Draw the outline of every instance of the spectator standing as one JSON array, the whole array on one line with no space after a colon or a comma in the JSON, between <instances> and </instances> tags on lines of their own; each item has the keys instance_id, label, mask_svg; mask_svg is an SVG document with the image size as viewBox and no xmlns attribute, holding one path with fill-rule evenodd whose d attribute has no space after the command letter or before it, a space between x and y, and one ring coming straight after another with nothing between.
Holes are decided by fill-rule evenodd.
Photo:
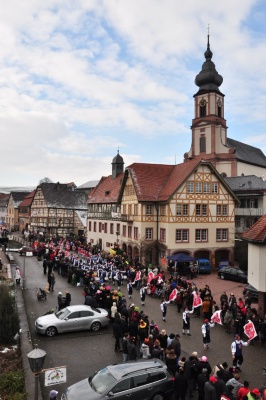
<instances>
[{"instance_id":1,"label":"spectator standing","mask_svg":"<svg viewBox=\"0 0 266 400\"><path fill-rule=\"evenodd\" d=\"M217 381L217 380L214 376L210 376L209 381L206 382L204 386L204 400L216 400L216 392L215 385Z\"/></svg>"},{"instance_id":2,"label":"spectator standing","mask_svg":"<svg viewBox=\"0 0 266 400\"><path fill-rule=\"evenodd\" d=\"M58 305L58 311L59 311L64 308L64 301L63 297L62 292L59 292L57 297Z\"/></svg>"},{"instance_id":3,"label":"spectator standing","mask_svg":"<svg viewBox=\"0 0 266 400\"><path fill-rule=\"evenodd\" d=\"M243 386L238 390L237 399L238 400L243 400L244 396L248 396L247 395L250 391L249 386L249 382L245 380L244 379Z\"/></svg>"},{"instance_id":4,"label":"spectator standing","mask_svg":"<svg viewBox=\"0 0 266 400\"><path fill-rule=\"evenodd\" d=\"M174 388L175 400L185 400L186 395L188 388L188 380L185 374L184 375L184 371L183 367L180 367L178 372L176 373L174 383Z\"/></svg>"},{"instance_id":5,"label":"spectator standing","mask_svg":"<svg viewBox=\"0 0 266 400\"><path fill-rule=\"evenodd\" d=\"M70 306L71 300L71 294L67 291L65 291L65 304L66 308L68 306Z\"/></svg>"},{"instance_id":6,"label":"spectator standing","mask_svg":"<svg viewBox=\"0 0 266 400\"><path fill-rule=\"evenodd\" d=\"M52 291L53 293L54 289L55 281L55 277L53 272L49 273L51 274L48 274L48 282L49 286L48 290L49 292Z\"/></svg>"}]
</instances>

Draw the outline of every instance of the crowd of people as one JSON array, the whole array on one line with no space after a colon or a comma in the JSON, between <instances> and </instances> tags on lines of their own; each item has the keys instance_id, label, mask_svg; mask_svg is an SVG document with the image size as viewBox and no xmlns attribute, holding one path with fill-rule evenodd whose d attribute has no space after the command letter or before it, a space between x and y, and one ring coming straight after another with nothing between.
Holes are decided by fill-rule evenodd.
<instances>
[{"instance_id":1,"label":"crowd of people","mask_svg":"<svg viewBox=\"0 0 266 400\"><path fill-rule=\"evenodd\" d=\"M165 362L168 368L175 377L174 384L176 399L184 399L187 394L191 398L197 390L199 400L220 400L221 395L233 400L250 400L262 398L266 400L265 393L261 394L257 388L250 389L246 381L241 382L240 372L243 361L242 347L251 344L259 338L264 345L266 336L266 320L258 317L257 309L252 307L250 295L246 293L244 297L237 300L232 292L229 296L224 292L220 298L220 308L212 295L211 288L207 285L203 288L198 288L196 283L181 276L170 276L166 278L165 274L157 268L142 265L137 259L134 263L125 254L119 255L111 254L105 255L101 253L93 254L86 248L86 258L76 252L81 243L72 244L66 241L62 241L55 246L53 242L43 248L43 273L48 275L48 284L47 291L53 291L55 284L55 272L66 278L69 284L81 287L84 304L108 310L112 326L114 341L114 352L121 352L123 362L132 361L142 358L159 358ZM183 328L182 333L191 337L190 328L190 315L203 318L202 333L204 350L208 349L210 341L210 328L214 326L211 317L215 311L221 310L221 319L227 333L234 333L236 336L231 346L233 365L229 369L226 361L211 367L206 356L199 358L196 350L187 358L182 355L180 339L179 334L172 333L168 334L165 329L161 329L147 314L144 307L146 295L161 299L160 304L163 325L166 320L168 303L175 303L178 313L182 313ZM241 339L243 335L243 328L247 320L252 320L258 334L254 340L245 342ZM68 291L64 297L61 291L58 295L58 309L70 304L71 296ZM138 291L141 306L133 304L127 305L132 296L134 291ZM198 307L194 307L195 292L200 298L202 304ZM175 290L175 298L171 297Z\"/></svg>"}]
</instances>

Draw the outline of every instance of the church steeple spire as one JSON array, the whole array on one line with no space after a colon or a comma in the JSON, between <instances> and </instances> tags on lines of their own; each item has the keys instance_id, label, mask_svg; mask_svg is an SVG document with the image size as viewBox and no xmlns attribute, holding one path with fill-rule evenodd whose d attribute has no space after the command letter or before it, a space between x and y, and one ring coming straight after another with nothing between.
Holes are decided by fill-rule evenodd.
<instances>
[{"instance_id":1,"label":"church steeple spire","mask_svg":"<svg viewBox=\"0 0 266 400\"><path fill-rule=\"evenodd\" d=\"M223 78L216 70L215 65L212 60L213 53L210 48L209 30L208 28L207 43L207 49L204 54L206 61L202 64L202 69L195 79L195 84L200 88L196 95L208 92L215 92L221 94L219 87L223 83Z\"/></svg>"}]
</instances>

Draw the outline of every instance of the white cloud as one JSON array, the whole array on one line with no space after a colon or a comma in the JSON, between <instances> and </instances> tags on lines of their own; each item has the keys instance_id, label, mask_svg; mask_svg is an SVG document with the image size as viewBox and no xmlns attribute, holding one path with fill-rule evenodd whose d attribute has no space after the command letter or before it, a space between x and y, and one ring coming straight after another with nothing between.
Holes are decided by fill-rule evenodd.
<instances>
[{"instance_id":1,"label":"white cloud","mask_svg":"<svg viewBox=\"0 0 266 400\"><path fill-rule=\"evenodd\" d=\"M12 1L2 3L0 30L0 104L1 164L9 166L1 181L5 185L35 185L42 177L47 176L56 181L74 181L78 184L110 174L112 160L118 147L126 165L136 161L170 163L182 161L184 152L189 150L191 143L190 127L194 112L193 97L197 90L194 79L204 61L207 27L210 22L211 46L217 70L225 78L221 90L225 95L226 118L230 129L227 135L238 140L256 141L261 137L261 145L265 141L264 116L266 86L263 69L266 61L266 39L263 33L265 9L259 0L225 0L221 3L212 0L183 2L151 0L144 0L140 3L133 0L76 0L52 0L48 2L26 0L21 3Z\"/></svg>"}]
</instances>

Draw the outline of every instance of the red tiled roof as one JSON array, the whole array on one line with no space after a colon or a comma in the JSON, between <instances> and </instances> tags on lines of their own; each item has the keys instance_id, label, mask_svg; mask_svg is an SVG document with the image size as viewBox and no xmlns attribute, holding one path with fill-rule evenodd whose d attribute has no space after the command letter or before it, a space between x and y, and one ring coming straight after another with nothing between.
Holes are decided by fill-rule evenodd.
<instances>
[{"instance_id":1,"label":"red tiled roof","mask_svg":"<svg viewBox=\"0 0 266 400\"><path fill-rule=\"evenodd\" d=\"M189 162L176 165L151 164L139 163L135 163L127 167L133 182L137 197L139 201L167 201L174 192L184 181L201 161L198 160L193 160Z\"/></svg>"},{"instance_id":2,"label":"red tiled roof","mask_svg":"<svg viewBox=\"0 0 266 400\"><path fill-rule=\"evenodd\" d=\"M124 175L124 173L120 173L114 180L111 175L107 177L102 177L98 184L92 191L89 195L88 200L89 203L116 203L118 198L119 192L121 187L121 183Z\"/></svg>"},{"instance_id":3,"label":"red tiled roof","mask_svg":"<svg viewBox=\"0 0 266 400\"><path fill-rule=\"evenodd\" d=\"M266 242L266 215L264 215L250 228L240 236L243 238L249 241L258 242Z\"/></svg>"},{"instance_id":4,"label":"red tiled roof","mask_svg":"<svg viewBox=\"0 0 266 400\"><path fill-rule=\"evenodd\" d=\"M19 205L19 207L26 207L31 205L35 194L36 190L33 190L32 192L28 194L25 198Z\"/></svg>"}]
</instances>

